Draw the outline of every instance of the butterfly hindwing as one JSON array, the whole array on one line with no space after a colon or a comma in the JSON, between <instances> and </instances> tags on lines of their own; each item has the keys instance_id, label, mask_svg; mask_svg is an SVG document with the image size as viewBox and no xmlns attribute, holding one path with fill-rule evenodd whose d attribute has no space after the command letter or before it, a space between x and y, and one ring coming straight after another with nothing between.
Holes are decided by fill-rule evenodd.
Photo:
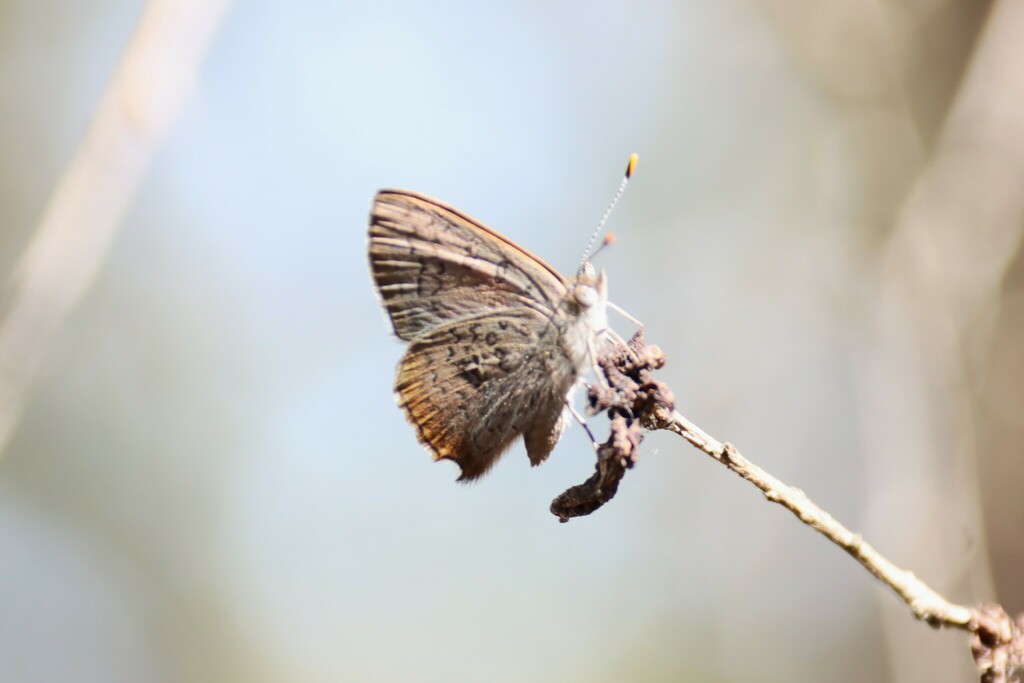
<instances>
[{"instance_id":1,"label":"butterfly hindwing","mask_svg":"<svg viewBox=\"0 0 1024 683\"><path fill-rule=\"evenodd\" d=\"M525 434L529 457L535 466L545 459L557 441L565 398L577 377L556 339L558 332L547 317L532 309L523 307L516 309L500 309L441 324L413 340L401 363L396 381L397 398L417 430L420 441L429 447L436 459L453 459L462 469L461 481L471 480L483 475L518 436Z\"/></svg>"}]
</instances>

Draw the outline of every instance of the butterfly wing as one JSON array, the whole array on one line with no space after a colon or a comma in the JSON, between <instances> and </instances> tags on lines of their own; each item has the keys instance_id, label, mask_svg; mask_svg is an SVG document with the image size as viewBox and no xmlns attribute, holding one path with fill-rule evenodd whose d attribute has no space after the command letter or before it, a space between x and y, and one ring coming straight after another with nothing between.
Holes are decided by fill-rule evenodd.
<instances>
[{"instance_id":1,"label":"butterfly wing","mask_svg":"<svg viewBox=\"0 0 1024 683\"><path fill-rule=\"evenodd\" d=\"M452 207L426 196L403 190L382 190L377 194L372 209L369 236L370 265L383 304L388 313L397 336L408 341L445 322L462 318L484 311L525 306L550 316L566 295L568 283L555 269L501 235Z\"/></svg>"},{"instance_id":2,"label":"butterfly wing","mask_svg":"<svg viewBox=\"0 0 1024 683\"><path fill-rule=\"evenodd\" d=\"M481 477L518 436L524 435L530 461L536 466L546 458L559 438L566 395L577 379L577 371L557 337L560 333L548 317L528 307L488 311L438 325L414 340L400 364L395 386L399 402L416 428L420 441L429 447L436 459L453 459L462 469L461 482Z\"/></svg>"}]
</instances>

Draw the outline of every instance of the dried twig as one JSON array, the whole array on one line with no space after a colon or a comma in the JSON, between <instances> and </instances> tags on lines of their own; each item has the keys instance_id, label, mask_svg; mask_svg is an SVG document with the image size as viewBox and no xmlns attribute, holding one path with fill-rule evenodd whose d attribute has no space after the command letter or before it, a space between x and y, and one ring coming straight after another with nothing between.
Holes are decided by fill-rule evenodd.
<instances>
[{"instance_id":1,"label":"dried twig","mask_svg":"<svg viewBox=\"0 0 1024 683\"><path fill-rule=\"evenodd\" d=\"M719 442L675 411L658 417L660 427L677 434L708 455L760 489L768 500L789 510L803 522L846 551L873 575L893 590L910 608L915 617L935 627L952 627L972 632L972 651L983 683L1001 683L1024 671L1024 615L1019 616L1015 623L999 605L985 604L971 607L951 603L911 572L900 568L883 556L858 534L853 533L816 504L801 490L787 485L744 458L731 444Z\"/></svg>"},{"instance_id":2,"label":"dried twig","mask_svg":"<svg viewBox=\"0 0 1024 683\"><path fill-rule=\"evenodd\" d=\"M647 430L662 429L675 433L761 490L767 499L788 509L803 522L846 551L873 575L893 590L910 608L915 617L935 627L957 627L972 633L972 652L982 683L1005 683L1024 674L1024 614L1014 620L997 604L965 606L950 602L909 571L900 568L818 506L801 490L787 485L743 457L736 448L713 438L674 409L674 399L670 388L653 378L652 373L664 365L664 356L657 347L644 345L641 331L626 346L610 347L598 363L610 386L590 388L590 414L607 411L612 421L612 435L599 449L597 471L586 483L566 491L553 502L552 510L563 522L572 517L589 514L612 498L626 469L632 466L637 457L636 448L642 438L640 427Z\"/></svg>"}]
</instances>

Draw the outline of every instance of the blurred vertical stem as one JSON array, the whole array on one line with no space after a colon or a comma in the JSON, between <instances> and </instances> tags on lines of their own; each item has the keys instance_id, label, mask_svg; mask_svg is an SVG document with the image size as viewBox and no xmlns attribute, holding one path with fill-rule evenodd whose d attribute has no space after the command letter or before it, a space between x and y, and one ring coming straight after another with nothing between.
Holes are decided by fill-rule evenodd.
<instances>
[{"instance_id":1,"label":"blurred vertical stem","mask_svg":"<svg viewBox=\"0 0 1024 683\"><path fill-rule=\"evenodd\" d=\"M0 453L1 457L17 426L31 386L60 327L96 277L156 149L187 100L208 47L229 6L231 0L152 0L145 8L114 75L98 105L84 137L50 197L40 224L6 284L0 318Z\"/></svg>"},{"instance_id":2,"label":"blurred vertical stem","mask_svg":"<svg viewBox=\"0 0 1024 683\"><path fill-rule=\"evenodd\" d=\"M991 595L977 483L976 446L972 380L977 357L986 354L990 345L992 312L997 309L1002 278L1020 245L1024 218L1024 83L1024 42L1020 38L1024 20L1024 4L1018 0L995 0L928 166L922 171L902 207L896 227L880 258L872 345L859 372L864 445L870 467L868 485L875 515L868 532L883 547L897 552L903 562L922 568L930 581L953 599L969 596L975 601ZM946 678L965 666L960 652L933 647L932 634L903 627L904 613L886 613L894 680ZM899 653L935 652L927 661Z\"/></svg>"}]
</instances>

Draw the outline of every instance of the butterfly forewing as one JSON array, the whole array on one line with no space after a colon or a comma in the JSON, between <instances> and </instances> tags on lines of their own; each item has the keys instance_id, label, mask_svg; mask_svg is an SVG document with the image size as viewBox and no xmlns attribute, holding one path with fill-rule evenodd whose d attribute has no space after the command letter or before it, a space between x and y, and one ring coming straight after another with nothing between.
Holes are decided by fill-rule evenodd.
<instances>
[{"instance_id":1,"label":"butterfly forewing","mask_svg":"<svg viewBox=\"0 0 1024 683\"><path fill-rule=\"evenodd\" d=\"M482 311L524 305L550 315L566 295L567 283L554 269L492 230L437 200L407 191L383 190L377 194L371 216L370 239L370 263L378 290L398 337L408 341L438 324Z\"/></svg>"}]
</instances>

